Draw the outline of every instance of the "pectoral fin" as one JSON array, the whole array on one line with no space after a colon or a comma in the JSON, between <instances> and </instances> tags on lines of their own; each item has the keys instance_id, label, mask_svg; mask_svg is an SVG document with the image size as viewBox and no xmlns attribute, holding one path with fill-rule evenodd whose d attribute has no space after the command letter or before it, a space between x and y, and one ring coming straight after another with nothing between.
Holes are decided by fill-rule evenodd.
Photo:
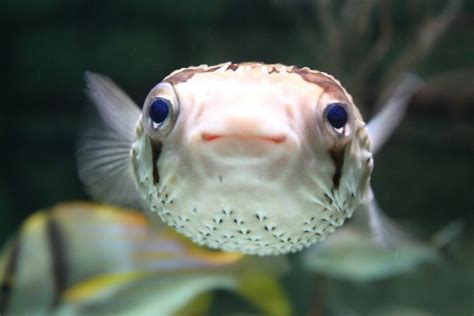
<instances>
[{"instance_id":1,"label":"pectoral fin","mask_svg":"<svg viewBox=\"0 0 474 316\"><path fill-rule=\"evenodd\" d=\"M132 144L135 138L135 128L140 116L140 110L130 98L108 78L100 75L88 72L84 75L87 83L86 92L97 110L94 117L89 120L88 124L81 133L78 144L77 159L79 175L89 193L97 200L124 206L141 207L141 200L133 178L131 159L131 152Z\"/></svg>"},{"instance_id":2,"label":"pectoral fin","mask_svg":"<svg viewBox=\"0 0 474 316\"><path fill-rule=\"evenodd\" d=\"M355 210L353 220L355 225L371 231L373 237L376 243L384 247L393 247L402 242L404 242L410 239L409 234L403 230L392 220L386 216L376 201L372 188L370 188L366 200Z\"/></svg>"},{"instance_id":3,"label":"pectoral fin","mask_svg":"<svg viewBox=\"0 0 474 316\"><path fill-rule=\"evenodd\" d=\"M393 133L398 126L405 115L409 102L412 97L422 84L422 80L413 74L406 74L401 79L388 99L382 107L381 111L372 118L367 125L371 142L371 153L376 154Z\"/></svg>"}]
</instances>

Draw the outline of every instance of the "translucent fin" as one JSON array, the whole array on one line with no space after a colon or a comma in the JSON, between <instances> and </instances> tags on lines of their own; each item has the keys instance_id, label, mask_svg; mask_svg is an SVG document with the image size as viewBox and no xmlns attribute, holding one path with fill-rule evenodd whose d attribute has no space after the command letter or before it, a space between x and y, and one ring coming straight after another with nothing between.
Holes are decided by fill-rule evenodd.
<instances>
[{"instance_id":1,"label":"translucent fin","mask_svg":"<svg viewBox=\"0 0 474 316\"><path fill-rule=\"evenodd\" d=\"M442 249L446 247L450 244L461 235L464 229L464 223L460 218L451 222L435 234L432 238L432 242L435 247L439 249Z\"/></svg>"},{"instance_id":2,"label":"translucent fin","mask_svg":"<svg viewBox=\"0 0 474 316\"><path fill-rule=\"evenodd\" d=\"M405 232L394 222L386 216L379 206L376 200L372 188L369 191L368 207L369 223L375 238L377 242L384 246L388 247L392 247L401 241L405 241L410 239L409 235Z\"/></svg>"},{"instance_id":3,"label":"translucent fin","mask_svg":"<svg viewBox=\"0 0 474 316\"><path fill-rule=\"evenodd\" d=\"M97 113L96 117L90 121L88 125L82 132L79 139L77 157L79 176L85 185L88 192L97 200L126 206L141 207L139 194L135 186L130 158L131 147L135 136L135 127L139 119L140 111L136 104L108 78L97 74L86 72L85 77L87 85L86 93L95 106Z\"/></svg>"},{"instance_id":4,"label":"translucent fin","mask_svg":"<svg viewBox=\"0 0 474 316\"><path fill-rule=\"evenodd\" d=\"M413 74L406 74L401 79L395 88L390 98L385 103L380 111L367 125L371 142L371 150L373 154L376 154L393 133L398 126L405 115L407 107L411 98L421 85L422 80Z\"/></svg>"},{"instance_id":5,"label":"translucent fin","mask_svg":"<svg viewBox=\"0 0 474 316\"><path fill-rule=\"evenodd\" d=\"M370 187L368 194L368 198L359 207L354 214L354 220L357 225L367 227L372 233L376 243L384 247L395 247L400 243L411 239L408 233L404 231L394 222L386 216L379 206L374 196L372 189Z\"/></svg>"}]
</instances>

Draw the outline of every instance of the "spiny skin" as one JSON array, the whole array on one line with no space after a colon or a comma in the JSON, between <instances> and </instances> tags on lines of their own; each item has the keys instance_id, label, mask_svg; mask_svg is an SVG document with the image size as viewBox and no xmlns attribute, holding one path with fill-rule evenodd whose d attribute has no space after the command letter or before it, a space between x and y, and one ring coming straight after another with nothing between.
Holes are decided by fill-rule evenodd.
<instances>
[{"instance_id":1,"label":"spiny skin","mask_svg":"<svg viewBox=\"0 0 474 316\"><path fill-rule=\"evenodd\" d=\"M351 97L334 77L320 72L277 64L248 63L238 64L225 63L220 65L185 68L174 72L163 80L167 86L157 85L147 97L141 119L138 123L132 151L133 168L139 190L151 211L158 214L163 221L198 244L227 251L238 251L251 254L272 255L298 251L324 238L350 217L367 192L372 165L369 140L365 124ZM166 135L151 132L146 117L147 102L156 97L171 94L180 109ZM338 131L330 126L324 116L324 109L329 102L341 102L345 104L349 119L345 127Z\"/></svg>"}]
</instances>

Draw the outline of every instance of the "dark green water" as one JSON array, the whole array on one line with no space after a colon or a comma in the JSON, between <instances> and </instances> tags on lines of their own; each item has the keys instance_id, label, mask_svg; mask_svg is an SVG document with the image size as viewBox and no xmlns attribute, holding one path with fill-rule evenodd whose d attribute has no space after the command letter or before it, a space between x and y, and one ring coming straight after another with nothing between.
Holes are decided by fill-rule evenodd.
<instances>
[{"instance_id":1,"label":"dark green water","mask_svg":"<svg viewBox=\"0 0 474 316\"><path fill-rule=\"evenodd\" d=\"M351 82L351 72L364 58L368 44L352 43L352 50L343 45L339 52L344 65L333 65L334 59L324 54L328 42L319 24L321 17L307 1L297 1L292 6L283 1L129 1L6 1L0 3L1 35L2 94L0 121L0 215L0 242L13 234L30 213L62 201L87 199L76 174L74 157L75 141L85 107L83 71L91 70L111 76L139 105L151 87L174 69L193 65L254 60L299 65L331 72L344 82ZM354 285L317 276L309 282L307 276L299 270L284 278L284 283L298 315L314 313L314 297L318 297L325 311L361 316L372 310L372 302L378 301L386 305L409 306L437 315L468 315L474 313L474 269L474 94L472 90L474 67L474 5L467 0L444 35L410 68L430 84L439 79L441 84L433 84L412 102L408 116L395 135L375 159L373 186L381 205L388 214L413 228L426 238L455 218L465 223L464 233L449 248L446 262L441 268L428 264L401 277L364 285ZM390 13L393 22L392 45L356 94L366 115L370 117L374 99L380 91L383 75L400 51L410 44L414 26L424 18L423 11L436 13L442 2L419 1L420 8L406 4L392 5ZM247 311L234 296L219 292L220 301L212 309L212 313ZM383 11L376 11L368 23L366 41L370 43L381 31L378 21ZM348 308L332 309L334 293L340 293ZM344 25L346 17L342 13L331 21L336 25ZM450 79L443 80L445 74L456 74Z\"/></svg>"}]
</instances>

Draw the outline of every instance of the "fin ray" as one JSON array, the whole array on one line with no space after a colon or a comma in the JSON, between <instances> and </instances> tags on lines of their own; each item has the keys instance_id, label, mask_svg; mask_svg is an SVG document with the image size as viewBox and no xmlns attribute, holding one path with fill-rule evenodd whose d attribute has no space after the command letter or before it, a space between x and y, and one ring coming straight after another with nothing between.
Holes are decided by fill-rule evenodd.
<instances>
[{"instance_id":1,"label":"fin ray","mask_svg":"<svg viewBox=\"0 0 474 316\"><path fill-rule=\"evenodd\" d=\"M387 217L380 207L375 199L372 189L370 189L369 194L368 215L369 213L369 223L373 233L376 241L380 244L386 247L393 247L403 241L411 239L411 236L395 223L394 221Z\"/></svg>"},{"instance_id":2,"label":"fin ray","mask_svg":"<svg viewBox=\"0 0 474 316\"><path fill-rule=\"evenodd\" d=\"M421 79L413 74L407 74L400 79L392 94L382 107L382 108L378 114L368 122L367 126L371 143L371 150L373 154L376 154L394 132L399 125L405 115L409 102L412 97L419 89L422 83Z\"/></svg>"},{"instance_id":3,"label":"fin ray","mask_svg":"<svg viewBox=\"0 0 474 316\"><path fill-rule=\"evenodd\" d=\"M126 206L141 207L140 197L133 178L130 154L135 135L135 128L140 116L140 110L137 105L108 78L97 74L86 72L85 77L87 85L86 93L96 108L96 118L91 120L79 137L77 156L77 161L80 178L85 185L87 192L94 198L102 202L118 204Z\"/></svg>"},{"instance_id":4,"label":"fin ray","mask_svg":"<svg viewBox=\"0 0 474 316\"><path fill-rule=\"evenodd\" d=\"M361 229L370 231L376 244L388 248L396 247L399 244L413 239L413 237L385 214L376 201L372 188L369 188L368 196L365 200L354 213L353 221L356 226Z\"/></svg>"}]
</instances>

